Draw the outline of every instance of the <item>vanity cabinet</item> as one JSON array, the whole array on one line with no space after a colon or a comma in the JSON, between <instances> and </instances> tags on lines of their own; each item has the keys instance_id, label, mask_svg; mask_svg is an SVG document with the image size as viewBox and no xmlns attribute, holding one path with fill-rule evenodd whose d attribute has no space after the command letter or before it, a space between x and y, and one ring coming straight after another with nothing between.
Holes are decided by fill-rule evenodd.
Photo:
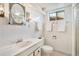
<instances>
[{"instance_id":1,"label":"vanity cabinet","mask_svg":"<svg viewBox=\"0 0 79 59\"><path fill-rule=\"evenodd\" d=\"M23 51L18 54L15 55L17 56L41 56L41 47L43 46L43 42L38 42L38 43L34 45Z\"/></svg>"},{"instance_id":2,"label":"vanity cabinet","mask_svg":"<svg viewBox=\"0 0 79 59\"><path fill-rule=\"evenodd\" d=\"M41 56L41 48L40 47L38 48L32 52L30 51L27 52L28 51L25 51L21 53L16 55L17 56ZM26 55L30 52L31 52L29 55Z\"/></svg>"}]
</instances>

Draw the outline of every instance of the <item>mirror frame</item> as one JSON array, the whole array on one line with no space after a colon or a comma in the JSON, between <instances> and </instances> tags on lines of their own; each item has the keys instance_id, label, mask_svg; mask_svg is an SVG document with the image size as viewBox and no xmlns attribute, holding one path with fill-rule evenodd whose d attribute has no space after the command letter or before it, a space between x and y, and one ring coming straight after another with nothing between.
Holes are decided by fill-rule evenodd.
<instances>
[{"instance_id":1,"label":"mirror frame","mask_svg":"<svg viewBox=\"0 0 79 59\"><path fill-rule=\"evenodd\" d=\"M9 13L10 11L9 16L9 23L7 24L11 24L14 25L12 24L21 25L24 23L19 24L15 22L14 21L13 19L12 21L12 17L11 10L13 6L13 5L17 4L21 6L23 8L24 14L24 21L25 19L25 8L22 4L18 3L9 3Z\"/></svg>"}]
</instances>

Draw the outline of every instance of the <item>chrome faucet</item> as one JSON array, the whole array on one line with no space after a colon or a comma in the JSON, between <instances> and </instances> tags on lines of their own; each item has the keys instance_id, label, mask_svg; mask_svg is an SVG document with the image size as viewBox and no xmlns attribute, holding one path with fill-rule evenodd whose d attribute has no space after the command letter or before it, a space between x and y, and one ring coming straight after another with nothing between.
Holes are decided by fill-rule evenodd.
<instances>
[{"instance_id":1,"label":"chrome faucet","mask_svg":"<svg viewBox=\"0 0 79 59\"><path fill-rule=\"evenodd\" d=\"M57 37L55 35L51 36L55 39L57 39Z\"/></svg>"},{"instance_id":2,"label":"chrome faucet","mask_svg":"<svg viewBox=\"0 0 79 59\"><path fill-rule=\"evenodd\" d=\"M23 39L19 39L15 42L18 43L23 41Z\"/></svg>"}]
</instances>

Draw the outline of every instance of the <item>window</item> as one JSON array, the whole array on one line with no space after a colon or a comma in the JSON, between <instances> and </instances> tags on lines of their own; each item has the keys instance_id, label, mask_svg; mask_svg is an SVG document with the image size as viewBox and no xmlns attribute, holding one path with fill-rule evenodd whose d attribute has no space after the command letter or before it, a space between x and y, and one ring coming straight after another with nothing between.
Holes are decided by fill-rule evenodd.
<instances>
[{"instance_id":1,"label":"window","mask_svg":"<svg viewBox=\"0 0 79 59\"><path fill-rule=\"evenodd\" d=\"M50 13L49 15L50 21L55 20L56 20L56 13Z\"/></svg>"},{"instance_id":2,"label":"window","mask_svg":"<svg viewBox=\"0 0 79 59\"><path fill-rule=\"evenodd\" d=\"M64 18L64 10L60 11L58 11L53 13L49 13L49 19L50 21L57 20L63 20Z\"/></svg>"}]
</instances>

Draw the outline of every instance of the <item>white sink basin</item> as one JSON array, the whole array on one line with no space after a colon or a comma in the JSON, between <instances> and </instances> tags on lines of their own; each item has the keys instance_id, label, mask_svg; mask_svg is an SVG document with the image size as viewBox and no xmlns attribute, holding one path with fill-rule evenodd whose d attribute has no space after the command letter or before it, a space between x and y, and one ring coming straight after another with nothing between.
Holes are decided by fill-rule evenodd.
<instances>
[{"instance_id":1,"label":"white sink basin","mask_svg":"<svg viewBox=\"0 0 79 59\"><path fill-rule=\"evenodd\" d=\"M16 46L19 47L25 47L33 43L31 42L33 41L23 41L25 42L16 43Z\"/></svg>"}]
</instances>

